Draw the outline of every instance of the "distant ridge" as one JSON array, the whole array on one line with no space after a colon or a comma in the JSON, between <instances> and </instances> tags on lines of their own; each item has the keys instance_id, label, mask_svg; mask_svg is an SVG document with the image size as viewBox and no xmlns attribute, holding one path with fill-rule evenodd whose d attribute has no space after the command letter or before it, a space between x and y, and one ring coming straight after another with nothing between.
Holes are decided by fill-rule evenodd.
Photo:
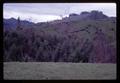
<instances>
[{"instance_id":1,"label":"distant ridge","mask_svg":"<svg viewBox=\"0 0 120 83\"><path fill-rule=\"evenodd\" d=\"M11 19L3 19L3 25L4 29L12 29L17 27L17 19L13 18L9 18ZM24 20L19 21L21 22L21 26L26 27L32 27L35 23Z\"/></svg>"},{"instance_id":2,"label":"distant ridge","mask_svg":"<svg viewBox=\"0 0 120 83\"><path fill-rule=\"evenodd\" d=\"M61 20L56 20L51 22L52 24L56 23L65 22L75 21L84 20L98 20L109 19L114 20L117 18L115 17L110 17L106 15L101 11L94 10L90 12L84 11L79 14L72 13L68 15L70 16L64 18Z\"/></svg>"},{"instance_id":3,"label":"distant ridge","mask_svg":"<svg viewBox=\"0 0 120 83\"><path fill-rule=\"evenodd\" d=\"M90 12L84 11L85 12L81 12L81 14L73 14L75 13L68 15L70 16L63 19L65 20L68 21L66 20L74 21L82 19L86 19L95 20L104 19L108 19L109 17L107 15L103 14L103 12L95 10L94 10Z\"/></svg>"},{"instance_id":4,"label":"distant ridge","mask_svg":"<svg viewBox=\"0 0 120 83\"><path fill-rule=\"evenodd\" d=\"M21 25L25 27L31 27L35 25L38 26L43 25L41 26L46 26L49 22L49 24L53 24L65 22L77 21L82 20L99 20L106 19L110 19L114 21L115 21L116 17L108 17L107 15L103 14L103 12L96 10L94 10L90 12L84 11L79 14L72 13L68 15L70 16L62 18L62 20L56 20L48 22L41 22L35 23L25 20L21 20ZM17 19L13 18L9 18L11 19L3 19L4 27L5 29L16 28L17 24Z\"/></svg>"}]
</instances>

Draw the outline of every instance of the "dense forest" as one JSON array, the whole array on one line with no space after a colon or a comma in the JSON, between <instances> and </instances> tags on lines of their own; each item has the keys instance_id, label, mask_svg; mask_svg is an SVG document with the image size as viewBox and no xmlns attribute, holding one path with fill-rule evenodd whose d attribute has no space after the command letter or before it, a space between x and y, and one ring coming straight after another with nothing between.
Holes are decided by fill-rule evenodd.
<instances>
[{"instance_id":1,"label":"dense forest","mask_svg":"<svg viewBox=\"0 0 120 83\"><path fill-rule=\"evenodd\" d=\"M79 15L75 14L70 14L69 17L66 17L61 20L57 20L49 22L37 23L36 24L32 23L26 23L20 20L21 19L16 20L14 19L16 23L13 24L16 25L11 27L13 28L9 28L12 23L9 24L10 21L4 21L4 61L7 62L13 61L28 62L71 62L92 63L116 63L116 18L114 17L109 17L105 15L101 12L95 11L91 11L93 12L83 12Z\"/></svg>"}]
</instances>

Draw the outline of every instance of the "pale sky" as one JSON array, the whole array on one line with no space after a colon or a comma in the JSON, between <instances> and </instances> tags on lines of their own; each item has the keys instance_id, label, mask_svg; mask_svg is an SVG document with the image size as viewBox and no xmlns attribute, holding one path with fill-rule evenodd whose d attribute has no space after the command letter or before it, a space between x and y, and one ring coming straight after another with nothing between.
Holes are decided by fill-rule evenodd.
<instances>
[{"instance_id":1,"label":"pale sky","mask_svg":"<svg viewBox=\"0 0 120 83\"><path fill-rule=\"evenodd\" d=\"M9 18L13 17L16 18L20 17L20 19L25 20L29 20L29 21L37 23L38 22L43 22L59 19L61 19L61 15L63 17L67 16L71 13L74 13L79 14L83 11L88 11L90 12L92 10L97 10L101 11L105 14L109 16L115 16L116 18L116 4L114 3L5 3L3 7L3 18Z\"/></svg>"}]
</instances>

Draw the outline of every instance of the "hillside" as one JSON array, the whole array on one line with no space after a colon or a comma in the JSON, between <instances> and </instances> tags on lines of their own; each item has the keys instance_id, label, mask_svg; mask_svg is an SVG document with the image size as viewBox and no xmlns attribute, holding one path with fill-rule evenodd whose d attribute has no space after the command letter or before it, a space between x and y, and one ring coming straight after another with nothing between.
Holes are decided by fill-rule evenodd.
<instances>
[{"instance_id":1,"label":"hillside","mask_svg":"<svg viewBox=\"0 0 120 83\"><path fill-rule=\"evenodd\" d=\"M24 22L26 26L23 26L23 21L20 21L20 25L18 25L18 20L16 20L16 25L14 26L18 28L14 28L11 30L4 30L4 61L7 62L12 61L29 62L33 61L34 62L72 62L101 63L116 63L116 18L114 17L109 17L98 11L92 11L90 12L84 12L79 15L77 14L70 14L69 17L66 17L61 20L51 21L53 22L36 23L36 24L28 22L26 23ZM4 22L4 28L8 28ZM13 23L15 22L9 21Z\"/></svg>"}]
</instances>

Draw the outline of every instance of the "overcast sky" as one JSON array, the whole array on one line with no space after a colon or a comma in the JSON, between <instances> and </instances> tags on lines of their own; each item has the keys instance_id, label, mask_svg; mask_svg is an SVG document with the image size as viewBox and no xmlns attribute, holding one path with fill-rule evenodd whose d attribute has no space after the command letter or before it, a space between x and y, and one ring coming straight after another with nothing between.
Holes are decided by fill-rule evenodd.
<instances>
[{"instance_id":1,"label":"overcast sky","mask_svg":"<svg viewBox=\"0 0 120 83\"><path fill-rule=\"evenodd\" d=\"M96 10L102 11L105 14L109 16L116 16L116 4L114 3L5 3L3 9L3 17L5 18L9 18L13 17L16 18L20 17L23 20L28 20L36 23L37 22L44 22L53 20L57 19L61 19L61 17L63 17L67 16L71 13L75 13L79 14L83 11L87 11Z\"/></svg>"}]
</instances>

